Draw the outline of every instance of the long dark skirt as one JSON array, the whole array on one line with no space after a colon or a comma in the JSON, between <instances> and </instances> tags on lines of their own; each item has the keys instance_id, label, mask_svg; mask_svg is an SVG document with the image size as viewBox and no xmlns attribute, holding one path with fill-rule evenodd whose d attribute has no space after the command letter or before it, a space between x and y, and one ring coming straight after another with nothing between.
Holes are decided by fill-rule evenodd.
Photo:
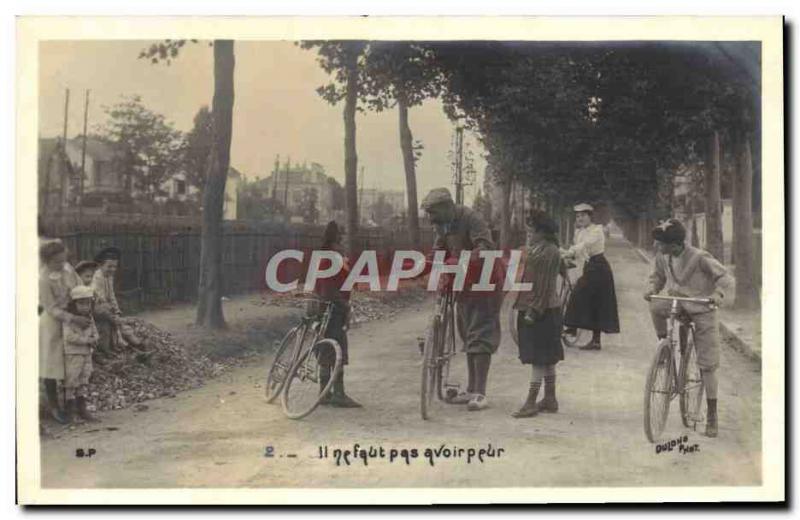
<instances>
[{"instance_id":1,"label":"long dark skirt","mask_svg":"<svg viewBox=\"0 0 800 520\"><path fill-rule=\"evenodd\" d=\"M585 263L583 273L574 286L564 319L564 326L584 329L601 331L607 333L616 333L620 331L613 273L604 255L600 254L592 257Z\"/></svg>"},{"instance_id":2,"label":"long dark skirt","mask_svg":"<svg viewBox=\"0 0 800 520\"><path fill-rule=\"evenodd\" d=\"M561 339L562 321L560 307L546 309L536 322L529 324L524 320L522 312L517 312L517 322L519 350L519 358L523 364L552 365L564 359L564 354Z\"/></svg>"}]
</instances>

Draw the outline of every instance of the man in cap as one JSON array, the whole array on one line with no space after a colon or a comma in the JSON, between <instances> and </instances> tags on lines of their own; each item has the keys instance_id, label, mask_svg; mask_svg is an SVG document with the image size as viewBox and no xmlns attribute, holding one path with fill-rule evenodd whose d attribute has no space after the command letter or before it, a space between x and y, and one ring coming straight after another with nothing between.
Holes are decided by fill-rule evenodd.
<instances>
[{"instance_id":1,"label":"man in cap","mask_svg":"<svg viewBox=\"0 0 800 520\"><path fill-rule=\"evenodd\" d=\"M486 387L492 354L497 351L500 341L500 328L499 313L502 300L501 283L496 283L496 291L487 296L486 292L473 293L463 292L458 295L456 301L459 335L464 341L464 349L467 353L468 379L467 389L449 401L455 404L467 404L470 412L487 408ZM430 191L421 204L434 226L435 235L434 250L446 250L448 258L458 260L462 250L472 250L468 276L480 271L482 263L478 251L495 249L488 226L479 215L468 207L455 204L448 189L437 188Z\"/></svg>"},{"instance_id":2,"label":"man in cap","mask_svg":"<svg viewBox=\"0 0 800 520\"><path fill-rule=\"evenodd\" d=\"M661 223L652 230L656 255L649 281L649 287L644 296L650 303L650 310L656 333L660 341L667 341L666 323L670 310L670 302L662 300L651 301L650 296L666 288L668 295L697 298L708 298L714 303L714 307L688 302L680 302L683 312L690 315L695 325L694 340L697 351L697 362L700 369L707 400L706 436L716 437L718 429L717 410L717 399L718 381L716 372L719 362L718 316L715 307L723 301L725 292L731 285L732 280L726 268L708 252L685 244L686 229L679 220L671 218Z\"/></svg>"}]
</instances>

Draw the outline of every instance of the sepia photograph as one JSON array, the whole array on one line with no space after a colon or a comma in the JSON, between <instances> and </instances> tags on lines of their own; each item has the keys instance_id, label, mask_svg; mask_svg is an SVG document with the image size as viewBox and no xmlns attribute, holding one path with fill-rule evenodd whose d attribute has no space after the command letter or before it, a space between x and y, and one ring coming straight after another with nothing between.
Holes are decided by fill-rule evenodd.
<instances>
[{"instance_id":1,"label":"sepia photograph","mask_svg":"<svg viewBox=\"0 0 800 520\"><path fill-rule=\"evenodd\" d=\"M17 404L20 501L29 504L148 503L180 504L705 502L785 500L783 29L782 18L392 19L143 19L23 18L19 20L17 188Z\"/></svg>"}]
</instances>

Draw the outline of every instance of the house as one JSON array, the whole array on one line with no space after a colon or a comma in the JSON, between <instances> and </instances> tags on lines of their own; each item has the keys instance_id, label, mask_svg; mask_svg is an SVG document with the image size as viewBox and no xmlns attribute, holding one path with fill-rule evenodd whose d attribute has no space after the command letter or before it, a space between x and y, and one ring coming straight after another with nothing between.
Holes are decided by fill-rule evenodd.
<instances>
[{"instance_id":1,"label":"house","mask_svg":"<svg viewBox=\"0 0 800 520\"><path fill-rule=\"evenodd\" d=\"M306 190L315 190L317 198L317 207L320 221L326 221L335 218L337 206L336 201L336 189L338 185L332 178L325 174L324 167L317 163L292 165L288 162L281 166L276 162L275 168L271 175L264 179L258 181L260 185L265 187L269 197L278 200L291 214L296 216L302 214L302 205Z\"/></svg>"},{"instance_id":2,"label":"house","mask_svg":"<svg viewBox=\"0 0 800 520\"><path fill-rule=\"evenodd\" d=\"M121 166L122 154L110 143L90 136L86 140L85 163L85 170L83 188L84 195L95 193L118 193L127 191L124 177ZM67 141L65 151L70 163L76 172L80 172L83 159L83 138L75 138Z\"/></svg>"},{"instance_id":3,"label":"house","mask_svg":"<svg viewBox=\"0 0 800 520\"><path fill-rule=\"evenodd\" d=\"M39 138L38 163L37 167L38 175L39 213L56 211L67 205L70 198L75 196L70 192L74 189L73 183L77 182L77 175L64 152L61 140L57 138Z\"/></svg>"},{"instance_id":4,"label":"house","mask_svg":"<svg viewBox=\"0 0 800 520\"><path fill-rule=\"evenodd\" d=\"M371 220L378 224L381 224L392 217L403 214L407 211L405 199L405 192L402 190L382 190L374 188L368 189L360 189L358 193L360 213L360 217L363 223L369 224Z\"/></svg>"},{"instance_id":5,"label":"house","mask_svg":"<svg viewBox=\"0 0 800 520\"><path fill-rule=\"evenodd\" d=\"M82 196L84 202L88 200L126 197L128 193L121 170L121 155L110 143L91 137L86 140L85 153L83 139L77 138L67 140L65 146L60 138L40 138L38 158L39 189L41 209L47 211L58 210L78 204ZM81 177L82 165L84 170L83 183L81 187Z\"/></svg>"}]
</instances>

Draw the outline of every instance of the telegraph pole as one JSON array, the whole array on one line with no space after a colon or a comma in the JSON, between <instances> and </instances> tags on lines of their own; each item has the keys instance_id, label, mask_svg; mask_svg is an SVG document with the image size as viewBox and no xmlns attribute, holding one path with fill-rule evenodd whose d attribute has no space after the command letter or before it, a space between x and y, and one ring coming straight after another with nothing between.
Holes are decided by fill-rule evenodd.
<instances>
[{"instance_id":1,"label":"telegraph pole","mask_svg":"<svg viewBox=\"0 0 800 520\"><path fill-rule=\"evenodd\" d=\"M82 144L81 165L80 189L79 210L79 215L82 215L83 201L84 191L85 169L86 148L87 136L88 113L89 101L89 96L90 90L87 89L85 96L84 121L83 128L83 137Z\"/></svg>"},{"instance_id":2,"label":"telegraph pole","mask_svg":"<svg viewBox=\"0 0 800 520\"><path fill-rule=\"evenodd\" d=\"M66 143L68 128L68 114L70 91L68 87L66 91L64 113L64 120L61 147L62 156L60 160L59 170L60 172L63 165L63 161L68 160L66 154ZM45 176L45 192L43 204L43 212L48 212L50 200L50 166L49 163ZM59 188L58 203L59 211L61 211L63 203L63 191L64 175L61 175L59 182ZM61 172L64 174L67 172Z\"/></svg>"},{"instance_id":3,"label":"telegraph pole","mask_svg":"<svg viewBox=\"0 0 800 520\"><path fill-rule=\"evenodd\" d=\"M358 209L358 218L360 222L362 211L363 200L364 178L364 166L362 166L360 171L359 188L359 194L357 207Z\"/></svg>"},{"instance_id":4,"label":"telegraph pole","mask_svg":"<svg viewBox=\"0 0 800 520\"><path fill-rule=\"evenodd\" d=\"M278 179L280 167L279 160L279 155L276 155L275 163L273 173L273 180L272 197L273 201L277 199Z\"/></svg>"},{"instance_id":5,"label":"telegraph pole","mask_svg":"<svg viewBox=\"0 0 800 520\"><path fill-rule=\"evenodd\" d=\"M290 164L290 156L285 164L285 178L284 201L284 208L288 215L289 210L288 203L289 178Z\"/></svg>"},{"instance_id":6,"label":"telegraph pole","mask_svg":"<svg viewBox=\"0 0 800 520\"><path fill-rule=\"evenodd\" d=\"M456 195L456 205L462 205L464 201L464 195L463 191L464 187L463 172L463 128L459 125L456 129L454 166L454 179Z\"/></svg>"}]
</instances>

